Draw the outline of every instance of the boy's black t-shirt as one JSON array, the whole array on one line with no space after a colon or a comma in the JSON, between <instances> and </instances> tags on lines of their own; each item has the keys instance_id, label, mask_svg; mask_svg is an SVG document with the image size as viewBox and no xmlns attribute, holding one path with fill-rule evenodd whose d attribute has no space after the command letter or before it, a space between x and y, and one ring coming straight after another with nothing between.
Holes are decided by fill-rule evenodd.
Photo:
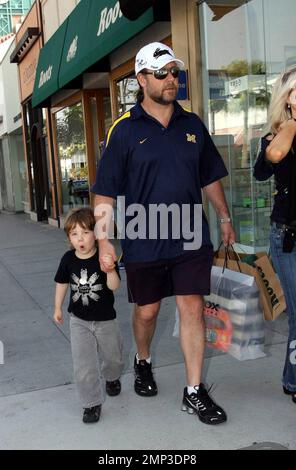
<instances>
[{"instance_id":1,"label":"boy's black t-shirt","mask_svg":"<svg viewBox=\"0 0 296 470\"><path fill-rule=\"evenodd\" d=\"M72 313L76 316L84 320L91 321L104 321L116 318L116 312L114 308L114 297L113 293L107 286L107 274L100 269L97 252L91 257L87 259L81 259L77 257L74 250L70 250L64 254L62 258L54 280L58 283L64 284L69 283L70 289L70 300L68 308L68 312ZM119 276L118 267L116 263L116 270Z\"/></svg>"}]
</instances>

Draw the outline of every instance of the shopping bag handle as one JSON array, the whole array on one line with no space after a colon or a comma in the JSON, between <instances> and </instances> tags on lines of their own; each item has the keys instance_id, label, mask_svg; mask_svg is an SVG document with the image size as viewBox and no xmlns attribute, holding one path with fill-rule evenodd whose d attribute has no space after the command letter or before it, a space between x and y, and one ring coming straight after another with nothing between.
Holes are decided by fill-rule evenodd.
<instances>
[{"instance_id":1,"label":"shopping bag handle","mask_svg":"<svg viewBox=\"0 0 296 470\"><path fill-rule=\"evenodd\" d=\"M241 261L239 256L237 252L236 252L231 244L226 245L226 246L221 242L218 249L218 253L220 251L222 244L224 248L224 262L222 272L224 272L225 268L228 268L228 261L231 260L229 253L231 249L235 256L235 260L237 264L240 273L241 271L240 261Z\"/></svg>"}]
</instances>

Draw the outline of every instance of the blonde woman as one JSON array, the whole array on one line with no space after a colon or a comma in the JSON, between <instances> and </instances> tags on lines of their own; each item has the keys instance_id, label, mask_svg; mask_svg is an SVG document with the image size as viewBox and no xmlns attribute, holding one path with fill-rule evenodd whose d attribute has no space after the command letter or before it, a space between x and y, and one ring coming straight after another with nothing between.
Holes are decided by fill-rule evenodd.
<instances>
[{"instance_id":1,"label":"blonde woman","mask_svg":"<svg viewBox=\"0 0 296 470\"><path fill-rule=\"evenodd\" d=\"M292 401L296 404L296 246L295 242L296 236L296 141L296 65L282 74L275 83L268 114L267 133L261 140L261 146L254 169L254 175L257 180L262 181L269 179L273 174L275 178L276 190L271 218L270 245L272 259L282 285L286 300L289 325L289 333L285 363L282 380L284 394L292 396Z\"/></svg>"}]
</instances>

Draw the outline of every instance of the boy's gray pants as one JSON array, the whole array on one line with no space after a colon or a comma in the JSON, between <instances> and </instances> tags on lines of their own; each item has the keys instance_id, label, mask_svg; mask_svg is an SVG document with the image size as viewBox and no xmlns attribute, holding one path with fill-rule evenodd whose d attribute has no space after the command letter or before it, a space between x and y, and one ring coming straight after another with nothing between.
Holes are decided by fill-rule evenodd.
<instances>
[{"instance_id":1,"label":"boy's gray pants","mask_svg":"<svg viewBox=\"0 0 296 470\"><path fill-rule=\"evenodd\" d=\"M82 402L83 408L90 408L102 404L105 399L105 380L109 381L118 380L123 370L122 347L122 339L117 320L101 321L85 321L71 314L70 319L71 345L74 371L74 376L78 392Z\"/></svg>"}]
</instances>

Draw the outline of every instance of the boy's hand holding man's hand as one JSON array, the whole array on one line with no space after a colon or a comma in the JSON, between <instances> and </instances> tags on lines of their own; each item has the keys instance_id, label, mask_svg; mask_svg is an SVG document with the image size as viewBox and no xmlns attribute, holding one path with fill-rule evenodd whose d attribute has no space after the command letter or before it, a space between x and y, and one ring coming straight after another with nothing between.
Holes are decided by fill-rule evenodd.
<instances>
[{"instance_id":1,"label":"boy's hand holding man's hand","mask_svg":"<svg viewBox=\"0 0 296 470\"><path fill-rule=\"evenodd\" d=\"M109 269L114 269L115 265L114 260L113 262L113 257L109 254L107 254L102 257L102 260L104 263L108 268Z\"/></svg>"}]
</instances>

